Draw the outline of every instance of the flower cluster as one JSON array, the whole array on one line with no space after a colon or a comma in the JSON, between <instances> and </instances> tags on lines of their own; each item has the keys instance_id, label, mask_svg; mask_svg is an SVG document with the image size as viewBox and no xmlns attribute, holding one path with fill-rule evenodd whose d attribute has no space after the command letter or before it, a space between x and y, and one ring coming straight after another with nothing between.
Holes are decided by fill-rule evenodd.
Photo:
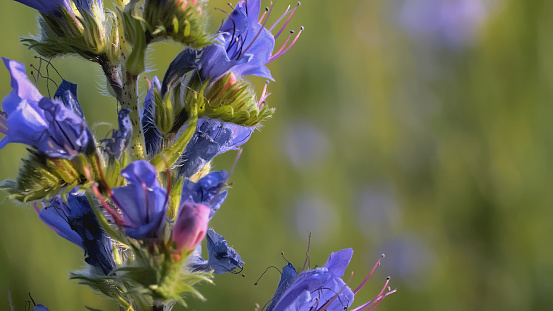
<instances>
[{"instance_id":1,"label":"flower cluster","mask_svg":"<svg viewBox=\"0 0 553 311\"><path fill-rule=\"evenodd\" d=\"M246 78L251 75L274 80L266 65L283 55L296 43L301 31L292 39L292 32L279 49L275 51L275 41L286 28L297 7L287 9L271 26L267 26L273 7L260 16L261 0L239 1L215 35L205 32L205 1L146 0L143 6L137 6L137 1L117 0L117 11L106 11L101 0L16 0L40 12L40 36L22 40L44 58L73 54L99 64L105 75L110 93L118 102L118 127L113 129L110 137L100 139L89 129L77 95L77 85L63 80L52 98L44 97L27 77L24 65L13 60L3 59L10 74L12 90L3 100L0 115L1 148L10 143L25 144L29 151L16 180L5 180L0 186L21 202L32 201L40 219L59 235L82 248L88 268L71 274L73 278L118 302L123 310L169 310L176 302L185 305L184 296L204 297L193 287L197 282L210 282L214 274L241 271L244 261L222 236L209 227L209 223L226 199L227 171L211 171L211 163L217 155L240 148L266 118L275 112L265 102L269 94L266 85L259 98ZM325 267L304 271L298 275L291 265L287 266L269 310L308 310L322 306L329 309L351 305L354 294L341 279L352 253L350 249L331 255ZM185 48L170 64L163 78L151 77L146 97L141 102L137 89L138 75L144 75L145 52L152 43L169 39L182 43ZM208 259L202 258L201 243L206 238Z\"/></svg>"}]
</instances>

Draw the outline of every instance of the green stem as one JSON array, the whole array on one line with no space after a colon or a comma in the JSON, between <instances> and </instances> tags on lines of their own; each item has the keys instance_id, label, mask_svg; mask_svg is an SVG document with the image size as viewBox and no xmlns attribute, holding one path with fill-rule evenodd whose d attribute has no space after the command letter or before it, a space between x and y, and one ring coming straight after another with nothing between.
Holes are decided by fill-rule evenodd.
<instances>
[{"instance_id":1,"label":"green stem","mask_svg":"<svg viewBox=\"0 0 553 311\"><path fill-rule=\"evenodd\" d=\"M122 92L120 100L122 108L126 108L131 110L130 117L133 130L130 145L131 156L133 160L145 159L145 142L138 110L137 80L138 76L130 74L127 70L123 70L122 79Z\"/></svg>"}]
</instances>

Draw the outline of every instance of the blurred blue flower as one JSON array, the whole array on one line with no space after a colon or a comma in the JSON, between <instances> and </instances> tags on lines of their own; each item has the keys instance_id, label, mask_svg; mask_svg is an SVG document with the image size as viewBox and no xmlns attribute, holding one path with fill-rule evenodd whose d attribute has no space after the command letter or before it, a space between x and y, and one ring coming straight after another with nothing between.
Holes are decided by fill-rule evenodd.
<instances>
[{"instance_id":1,"label":"blurred blue flower","mask_svg":"<svg viewBox=\"0 0 553 311\"><path fill-rule=\"evenodd\" d=\"M61 197L57 196L49 200L50 205L39 211L37 208L40 219L55 231L59 235L64 238L85 249L86 262L101 269L107 275L114 269L115 265L112 253L112 245L109 238L101 227L87 198L83 194L77 193L71 193L67 195L67 203Z\"/></svg>"},{"instance_id":2,"label":"blurred blue flower","mask_svg":"<svg viewBox=\"0 0 553 311\"><path fill-rule=\"evenodd\" d=\"M248 127L242 126L229 122L224 122L218 119L200 118L198 121L197 129L183 153L180 163L182 163L178 171L180 176L190 177L202 168L217 155L224 153L230 150L237 150L239 146L247 142L256 127Z\"/></svg>"},{"instance_id":3,"label":"blurred blue flower","mask_svg":"<svg viewBox=\"0 0 553 311\"><path fill-rule=\"evenodd\" d=\"M79 153L83 153L92 146L93 142L90 132L83 118L75 113L73 109L81 108L72 94L73 101L69 102L67 107L64 101L42 97L38 90L27 78L24 65L15 61L3 58L4 63L10 72L12 91L2 102L2 111L0 111L0 122L5 128L0 127L0 132L7 135L0 142L0 149L10 143L21 143L36 147L38 151L51 157L71 159Z\"/></svg>"},{"instance_id":4,"label":"blurred blue flower","mask_svg":"<svg viewBox=\"0 0 553 311\"><path fill-rule=\"evenodd\" d=\"M237 3L236 7L220 28L216 43L204 48L199 62L201 75L203 79L211 79L215 80L227 72L231 71L238 76L254 75L273 80L269 70L265 65L269 61L273 51L275 43L275 38L265 27L258 22L260 9L260 0L250 0L248 1L241 1Z\"/></svg>"},{"instance_id":5,"label":"blurred blue flower","mask_svg":"<svg viewBox=\"0 0 553 311\"><path fill-rule=\"evenodd\" d=\"M242 269L243 262L240 255L231 247L228 244L222 235L217 234L211 227L207 232L207 238L208 260L204 260L200 255L201 251L201 247L197 247L197 255L191 258L192 262L189 265L192 271L205 271L207 272L213 270L215 274L222 274L233 271L237 269Z\"/></svg>"},{"instance_id":6,"label":"blurred blue flower","mask_svg":"<svg viewBox=\"0 0 553 311\"><path fill-rule=\"evenodd\" d=\"M343 310L351 306L354 299L354 292L343 282L342 278L353 254L353 249L344 249L330 255L326 264L322 267L311 270L307 270L297 275L293 266L289 264L283 268L283 272L273 300L266 311L297 310Z\"/></svg>"},{"instance_id":7,"label":"blurred blue flower","mask_svg":"<svg viewBox=\"0 0 553 311\"><path fill-rule=\"evenodd\" d=\"M472 0L408 0L403 5L400 12L400 22L407 32L416 38L421 39L435 46L442 46L456 48L465 46L473 42L477 34L479 28L484 21L487 15L487 7L490 1Z\"/></svg>"},{"instance_id":8,"label":"blurred blue flower","mask_svg":"<svg viewBox=\"0 0 553 311\"><path fill-rule=\"evenodd\" d=\"M39 304L33 307L33 311L49 311L48 308L41 304Z\"/></svg>"},{"instance_id":9,"label":"blurred blue flower","mask_svg":"<svg viewBox=\"0 0 553 311\"><path fill-rule=\"evenodd\" d=\"M164 224L163 220L166 216L167 206L167 190L160 185L157 179L157 173L154 167L148 162L144 160L138 160L130 164L121 171L121 175L127 180L127 185L112 189L112 200L121 211L124 221L122 225L126 234L130 237L136 239L142 239L159 237Z\"/></svg>"},{"instance_id":10,"label":"blurred blue flower","mask_svg":"<svg viewBox=\"0 0 553 311\"><path fill-rule=\"evenodd\" d=\"M189 202L206 205L211 208L209 219L213 217L227 196L228 192L226 190L222 191L221 190L224 186L228 178L228 173L224 170L219 172L213 171L203 177L196 183L188 179L184 181L181 199L181 204L184 202Z\"/></svg>"},{"instance_id":11,"label":"blurred blue flower","mask_svg":"<svg viewBox=\"0 0 553 311\"><path fill-rule=\"evenodd\" d=\"M63 8L69 12L72 12L71 5L72 0L14 0L35 9L43 14L58 14L61 12L60 8ZM78 9L84 9L90 12L92 11L91 6L95 5L102 9L102 0L73 0L73 1Z\"/></svg>"}]
</instances>

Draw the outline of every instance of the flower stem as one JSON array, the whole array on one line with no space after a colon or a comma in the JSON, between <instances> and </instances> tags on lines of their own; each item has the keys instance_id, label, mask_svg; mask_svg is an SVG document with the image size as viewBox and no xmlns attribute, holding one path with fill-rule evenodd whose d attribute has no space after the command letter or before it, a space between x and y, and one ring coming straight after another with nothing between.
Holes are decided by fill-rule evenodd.
<instances>
[{"instance_id":1,"label":"flower stem","mask_svg":"<svg viewBox=\"0 0 553 311\"><path fill-rule=\"evenodd\" d=\"M138 110L137 80L138 76L131 74L125 70L123 70L122 79L122 91L120 99L121 104L121 108L126 108L131 110L130 117L133 130L130 145L131 156L133 160L145 159L145 145L143 132Z\"/></svg>"}]
</instances>

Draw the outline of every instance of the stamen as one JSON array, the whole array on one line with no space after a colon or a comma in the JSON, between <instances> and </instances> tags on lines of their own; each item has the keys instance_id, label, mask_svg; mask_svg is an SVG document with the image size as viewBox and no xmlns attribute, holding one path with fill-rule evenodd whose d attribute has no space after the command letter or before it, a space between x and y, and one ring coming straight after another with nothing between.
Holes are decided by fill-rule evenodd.
<instances>
[{"instance_id":1,"label":"stamen","mask_svg":"<svg viewBox=\"0 0 553 311\"><path fill-rule=\"evenodd\" d=\"M298 2L297 6L293 9L290 11L287 10L273 25L269 30L271 33L273 29L278 23L279 23L281 19L289 13L291 13L290 14L285 23L274 37L277 39L287 26L298 7L301 5L301 2Z\"/></svg>"},{"instance_id":2,"label":"stamen","mask_svg":"<svg viewBox=\"0 0 553 311\"><path fill-rule=\"evenodd\" d=\"M387 277L387 279L384 285L384 286L377 296L373 299L359 307L358 307L351 311L371 311L375 309L382 300L383 298L392 293L396 291L395 289L394 291L384 294L384 292L388 287L389 282L391 277ZM374 304L376 304L374 306L370 306Z\"/></svg>"},{"instance_id":3,"label":"stamen","mask_svg":"<svg viewBox=\"0 0 553 311\"><path fill-rule=\"evenodd\" d=\"M234 8L233 6L230 2L226 4L233 10L235 10L235 6Z\"/></svg>"},{"instance_id":4,"label":"stamen","mask_svg":"<svg viewBox=\"0 0 553 311\"><path fill-rule=\"evenodd\" d=\"M275 55L277 55L283 51L286 47L286 46L288 43L290 39L295 32L294 30L291 30L288 37L279 50L275 53L273 53L273 57Z\"/></svg>"},{"instance_id":5,"label":"stamen","mask_svg":"<svg viewBox=\"0 0 553 311\"><path fill-rule=\"evenodd\" d=\"M264 18L269 10L269 8L267 7L265 7L265 13L264 11L261 17L258 22L260 24L261 24Z\"/></svg>"},{"instance_id":6,"label":"stamen","mask_svg":"<svg viewBox=\"0 0 553 311\"><path fill-rule=\"evenodd\" d=\"M290 50L290 48L294 45L301 34L303 32L304 28L302 25L300 28L300 30L290 45L283 51L278 54L273 54L275 55L271 56L268 62L269 63L277 59L281 56L283 55Z\"/></svg>"},{"instance_id":7,"label":"stamen","mask_svg":"<svg viewBox=\"0 0 553 311\"><path fill-rule=\"evenodd\" d=\"M8 132L7 128L1 127L0 128L0 133L5 134L3 135L7 135L8 133Z\"/></svg>"},{"instance_id":8,"label":"stamen","mask_svg":"<svg viewBox=\"0 0 553 311\"><path fill-rule=\"evenodd\" d=\"M306 258L304 264L302 268L302 271L305 271L305 269L309 260L310 247L311 237L311 232L309 232L308 240L308 244L306 254Z\"/></svg>"},{"instance_id":9,"label":"stamen","mask_svg":"<svg viewBox=\"0 0 553 311\"><path fill-rule=\"evenodd\" d=\"M369 274L368 275L358 287L353 291L355 296L360 290L366 283L370 278L378 266L380 265L381 261L385 256L385 254L382 254L381 257L376 263Z\"/></svg>"},{"instance_id":10,"label":"stamen","mask_svg":"<svg viewBox=\"0 0 553 311\"><path fill-rule=\"evenodd\" d=\"M266 80L266 82L259 100L258 103L258 108L261 109L263 108L262 105L265 102L266 98L272 93L267 93L267 89L269 84L269 80Z\"/></svg>"}]
</instances>

